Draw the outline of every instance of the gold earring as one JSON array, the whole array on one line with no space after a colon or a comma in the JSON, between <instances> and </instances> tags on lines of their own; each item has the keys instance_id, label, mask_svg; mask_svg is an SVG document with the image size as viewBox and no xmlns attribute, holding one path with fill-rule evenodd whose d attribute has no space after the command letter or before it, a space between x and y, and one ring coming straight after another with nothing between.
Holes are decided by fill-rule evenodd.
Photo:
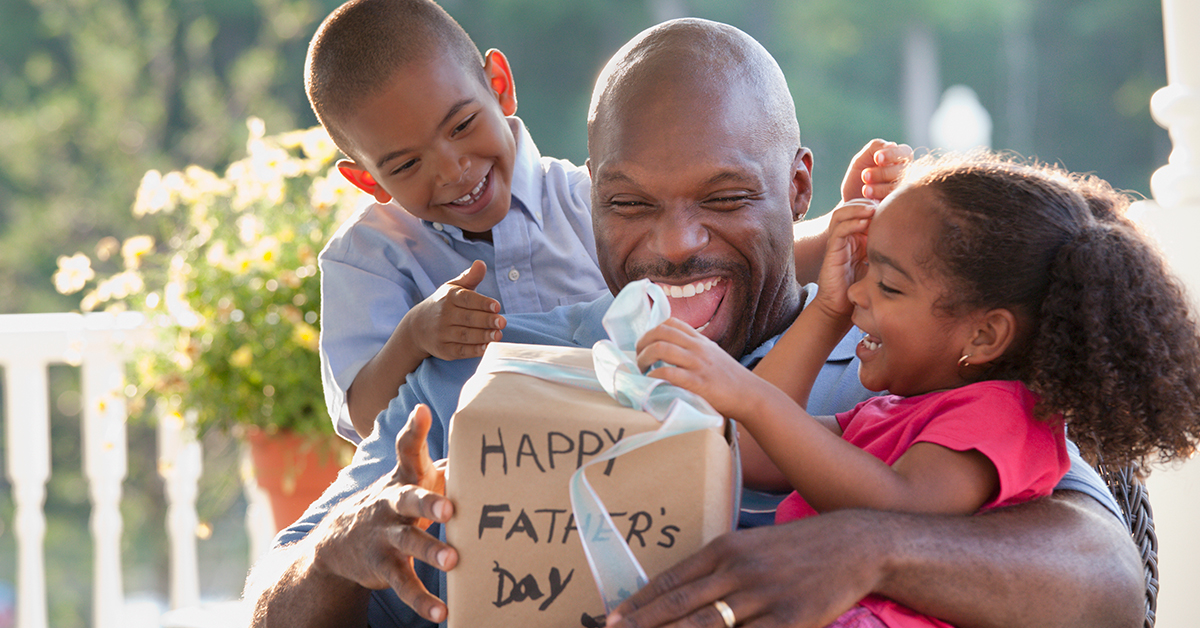
<instances>
[{"instance_id":1,"label":"gold earring","mask_svg":"<svg viewBox=\"0 0 1200 628\"><path fill-rule=\"evenodd\" d=\"M959 359L958 364L959 368L964 368L970 366L969 359L972 356L969 354L965 354Z\"/></svg>"}]
</instances>

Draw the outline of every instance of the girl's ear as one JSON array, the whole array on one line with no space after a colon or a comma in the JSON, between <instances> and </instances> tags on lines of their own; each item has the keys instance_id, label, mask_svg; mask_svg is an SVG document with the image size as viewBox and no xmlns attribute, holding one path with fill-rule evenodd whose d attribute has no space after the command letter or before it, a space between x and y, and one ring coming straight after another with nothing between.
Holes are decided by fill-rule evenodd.
<instances>
[{"instance_id":1,"label":"girl's ear","mask_svg":"<svg viewBox=\"0 0 1200 628\"><path fill-rule=\"evenodd\" d=\"M373 196L380 204L385 204L391 201L392 197L376 182L371 174L353 161L346 159L341 159L336 164L338 171L350 182L361 190Z\"/></svg>"},{"instance_id":2,"label":"girl's ear","mask_svg":"<svg viewBox=\"0 0 1200 628\"><path fill-rule=\"evenodd\" d=\"M1005 308L998 308L984 312L981 316L971 339L962 354L970 356L969 362L973 365L981 365L989 363L1001 357L1008 349L1015 340L1017 332L1017 323L1016 316L1009 310Z\"/></svg>"},{"instance_id":3,"label":"girl's ear","mask_svg":"<svg viewBox=\"0 0 1200 628\"><path fill-rule=\"evenodd\" d=\"M515 94L515 85L512 72L506 57L503 53L495 49L489 49L485 56L484 70L489 86L495 95L505 116L513 116L517 110L517 100Z\"/></svg>"}]
</instances>

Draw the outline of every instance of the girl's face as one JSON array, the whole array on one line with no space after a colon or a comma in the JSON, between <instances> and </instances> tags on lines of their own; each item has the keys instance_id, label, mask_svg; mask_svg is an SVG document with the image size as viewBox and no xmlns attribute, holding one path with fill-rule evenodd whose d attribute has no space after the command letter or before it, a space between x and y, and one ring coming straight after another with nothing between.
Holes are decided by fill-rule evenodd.
<instances>
[{"instance_id":1,"label":"girl's face","mask_svg":"<svg viewBox=\"0 0 1200 628\"><path fill-rule=\"evenodd\" d=\"M855 308L852 322L867 334L855 351L861 362L859 374L862 385L873 391L887 390L894 395L910 396L962 386L968 382L961 377L958 363L972 336L973 317L952 318L933 307L947 289L944 280L930 268L932 234L937 233L938 219L932 209L936 199L928 188L903 188L884 201L869 228L867 247L868 270L864 277L850 287L848 295Z\"/></svg>"}]
</instances>

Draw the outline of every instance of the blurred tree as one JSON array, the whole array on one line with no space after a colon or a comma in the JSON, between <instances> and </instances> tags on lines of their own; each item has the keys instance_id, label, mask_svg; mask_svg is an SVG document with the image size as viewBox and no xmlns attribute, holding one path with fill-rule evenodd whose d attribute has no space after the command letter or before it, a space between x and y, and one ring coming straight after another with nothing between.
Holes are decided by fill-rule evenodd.
<instances>
[{"instance_id":1,"label":"blurred tree","mask_svg":"<svg viewBox=\"0 0 1200 628\"><path fill-rule=\"evenodd\" d=\"M245 142L245 118L253 112L274 129L291 129L306 107L299 78L307 39L314 23L326 11L309 0L259 0L249 3L226 0L140 0L96 2L77 0L7 0L0 32L0 134L0 312L71 310L76 304L45 289L58 257L91 246L104 234L124 235L130 221L129 211L140 176L149 168L172 169L195 163L215 168Z\"/></svg>"}]
</instances>

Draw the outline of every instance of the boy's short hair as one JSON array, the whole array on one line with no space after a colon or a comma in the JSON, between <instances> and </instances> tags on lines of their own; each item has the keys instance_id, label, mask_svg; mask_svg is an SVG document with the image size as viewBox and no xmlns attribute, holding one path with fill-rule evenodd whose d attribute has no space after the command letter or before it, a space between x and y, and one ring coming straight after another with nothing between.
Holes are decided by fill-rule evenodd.
<instances>
[{"instance_id":1,"label":"boy's short hair","mask_svg":"<svg viewBox=\"0 0 1200 628\"><path fill-rule=\"evenodd\" d=\"M305 88L312 109L335 143L347 154L348 144L338 121L354 113L359 103L384 89L395 74L419 61L449 56L486 85L482 55L463 28L442 8L430 0L350 0L333 11L319 26L310 43L305 61Z\"/></svg>"}]
</instances>

